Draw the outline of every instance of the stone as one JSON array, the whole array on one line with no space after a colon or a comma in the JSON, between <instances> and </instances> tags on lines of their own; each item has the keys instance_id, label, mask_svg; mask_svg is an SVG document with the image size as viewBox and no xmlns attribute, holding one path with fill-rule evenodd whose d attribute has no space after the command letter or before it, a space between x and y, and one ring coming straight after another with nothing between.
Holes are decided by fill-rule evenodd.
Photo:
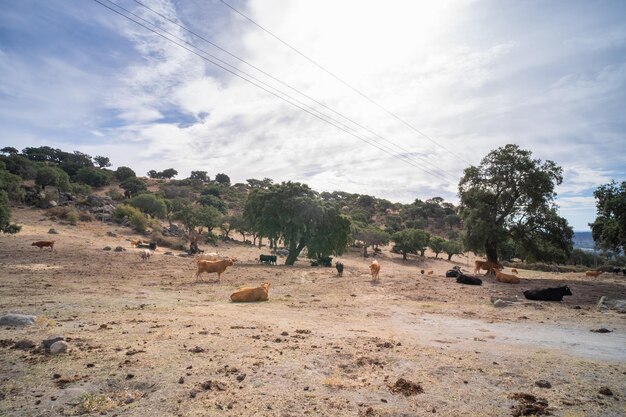
<instances>
[{"instance_id":1,"label":"stone","mask_svg":"<svg viewBox=\"0 0 626 417\"><path fill-rule=\"evenodd\" d=\"M102 249L105 251L110 251L113 249L109 246L106 246Z\"/></svg>"},{"instance_id":2,"label":"stone","mask_svg":"<svg viewBox=\"0 0 626 417\"><path fill-rule=\"evenodd\" d=\"M58 233L54 228L50 228L48 232L48 234L58 234Z\"/></svg>"},{"instance_id":3,"label":"stone","mask_svg":"<svg viewBox=\"0 0 626 417\"><path fill-rule=\"evenodd\" d=\"M117 234L113 232L109 231L107 231L106 235L112 237L117 237Z\"/></svg>"},{"instance_id":4,"label":"stone","mask_svg":"<svg viewBox=\"0 0 626 417\"><path fill-rule=\"evenodd\" d=\"M37 345L32 340L24 339L17 342L13 345L13 349L26 350L28 350L33 348Z\"/></svg>"},{"instance_id":5,"label":"stone","mask_svg":"<svg viewBox=\"0 0 626 417\"><path fill-rule=\"evenodd\" d=\"M63 341L66 339L61 335L54 335L56 336L51 336L41 342L44 349L49 350L50 350L52 345L57 342L59 341Z\"/></svg>"},{"instance_id":6,"label":"stone","mask_svg":"<svg viewBox=\"0 0 626 417\"><path fill-rule=\"evenodd\" d=\"M545 380L537 380L539 381L535 381L535 385L541 388L551 388L551 384L549 381Z\"/></svg>"},{"instance_id":7,"label":"stone","mask_svg":"<svg viewBox=\"0 0 626 417\"><path fill-rule=\"evenodd\" d=\"M65 341L61 340L54 343L50 346L50 353L54 355L59 354L67 353L69 346Z\"/></svg>"},{"instance_id":8,"label":"stone","mask_svg":"<svg viewBox=\"0 0 626 417\"><path fill-rule=\"evenodd\" d=\"M126 250L126 249L120 246L118 246L113 250L116 252L121 252Z\"/></svg>"},{"instance_id":9,"label":"stone","mask_svg":"<svg viewBox=\"0 0 626 417\"><path fill-rule=\"evenodd\" d=\"M513 302L509 301L501 300L502 299L498 299L493 302L494 307L499 308L501 308L513 305Z\"/></svg>"},{"instance_id":10,"label":"stone","mask_svg":"<svg viewBox=\"0 0 626 417\"><path fill-rule=\"evenodd\" d=\"M600 388L599 393L606 396L613 396L613 393L611 389L605 386Z\"/></svg>"},{"instance_id":11,"label":"stone","mask_svg":"<svg viewBox=\"0 0 626 417\"><path fill-rule=\"evenodd\" d=\"M35 324L36 316L21 314L14 313L10 313L0 317L0 326L18 327L27 326L31 326Z\"/></svg>"}]
</instances>

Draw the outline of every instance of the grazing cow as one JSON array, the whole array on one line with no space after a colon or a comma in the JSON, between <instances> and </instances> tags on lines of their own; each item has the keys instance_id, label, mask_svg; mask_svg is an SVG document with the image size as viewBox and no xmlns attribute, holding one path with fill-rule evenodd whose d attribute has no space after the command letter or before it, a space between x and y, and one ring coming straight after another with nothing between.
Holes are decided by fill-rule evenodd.
<instances>
[{"instance_id":1,"label":"grazing cow","mask_svg":"<svg viewBox=\"0 0 626 417\"><path fill-rule=\"evenodd\" d=\"M145 249L140 252L140 256L143 261L148 261L151 256L153 255L152 251L148 250L149 249Z\"/></svg>"},{"instance_id":2,"label":"grazing cow","mask_svg":"<svg viewBox=\"0 0 626 417\"><path fill-rule=\"evenodd\" d=\"M380 280L379 275L380 269L380 265L378 261L374 260L369 267L369 268L371 272L373 282L374 281L378 281Z\"/></svg>"},{"instance_id":3,"label":"grazing cow","mask_svg":"<svg viewBox=\"0 0 626 417\"><path fill-rule=\"evenodd\" d=\"M518 270L514 268L510 271L513 272L511 273L518 274Z\"/></svg>"},{"instance_id":4,"label":"grazing cow","mask_svg":"<svg viewBox=\"0 0 626 417\"><path fill-rule=\"evenodd\" d=\"M246 287L240 288L233 293L230 298L232 302L248 302L267 301L268 299L269 288L270 284L266 282L261 286L259 287Z\"/></svg>"},{"instance_id":5,"label":"grazing cow","mask_svg":"<svg viewBox=\"0 0 626 417\"><path fill-rule=\"evenodd\" d=\"M561 286L561 287L537 289L527 290L523 292L526 299L532 300L547 301L562 301L563 296L571 296L572 293L568 286Z\"/></svg>"},{"instance_id":6,"label":"grazing cow","mask_svg":"<svg viewBox=\"0 0 626 417\"><path fill-rule=\"evenodd\" d=\"M200 274L204 272L209 273L217 273L219 281L221 277L221 273L225 271L228 266L233 266L234 262L232 258L227 258L223 260L214 261L196 260L198 270L195 275L197 281L200 275Z\"/></svg>"},{"instance_id":7,"label":"grazing cow","mask_svg":"<svg viewBox=\"0 0 626 417\"><path fill-rule=\"evenodd\" d=\"M603 273L603 271L586 271L585 274L586 277L597 277Z\"/></svg>"},{"instance_id":8,"label":"grazing cow","mask_svg":"<svg viewBox=\"0 0 626 417\"><path fill-rule=\"evenodd\" d=\"M514 275L506 274L499 271L496 271L496 281L502 282L504 283L517 284L520 282L520 278Z\"/></svg>"},{"instance_id":9,"label":"grazing cow","mask_svg":"<svg viewBox=\"0 0 626 417\"><path fill-rule=\"evenodd\" d=\"M482 280L479 278L466 275L465 275L461 273L456 279L456 282L461 284L470 285L482 285Z\"/></svg>"},{"instance_id":10,"label":"grazing cow","mask_svg":"<svg viewBox=\"0 0 626 417\"><path fill-rule=\"evenodd\" d=\"M342 277L344 269L344 267L343 263L339 262L336 262L336 269L339 277Z\"/></svg>"},{"instance_id":11,"label":"grazing cow","mask_svg":"<svg viewBox=\"0 0 626 417\"><path fill-rule=\"evenodd\" d=\"M137 247L139 245L143 244L142 240L140 240L130 239L130 243L131 247Z\"/></svg>"},{"instance_id":12,"label":"grazing cow","mask_svg":"<svg viewBox=\"0 0 626 417\"><path fill-rule=\"evenodd\" d=\"M485 270L488 272L485 274L491 274L491 273L496 271L497 270L501 270L504 268L500 263L496 263L489 261L484 261L476 260L475 263L474 274L479 273L481 269Z\"/></svg>"},{"instance_id":13,"label":"grazing cow","mask_svg":"<svg viewBox=\"0 0 626 417\"><path fill-rule=\"evenodd\" d=\"M38 241L32 243L31 246L35 246L39 248L40 250L45 247L49 247L51 250L52 252L54 245L55 241Z\"/></svg>"},{"instance_id":14,"label":"grazing cow","mask_svg":"<svg viewBox=\"0 0 626 417\"><path fill-rule=\"evenodd\" d=\"M271 264L276 265L277 260L277 256L275 255L260 255L259 261L264 264L270 265Z\"/></svg>"}]
</instances>

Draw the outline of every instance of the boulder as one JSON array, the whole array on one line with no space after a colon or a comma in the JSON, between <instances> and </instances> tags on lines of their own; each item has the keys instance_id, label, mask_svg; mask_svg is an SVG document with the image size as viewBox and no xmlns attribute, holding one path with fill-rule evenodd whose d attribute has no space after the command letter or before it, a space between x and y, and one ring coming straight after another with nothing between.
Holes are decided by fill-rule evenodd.
<instances>
[{"instance_id":1,"label":"boulder","mask_svg":"<svg viewBox=\"0 0 626 417\"><path fill-rule=\"evenodd\" d=\"M42 341L42 347L46 350L50 350L51 346L55 343L60 341L64 341L65 339L63 336L59 335L54 335L56 336L51 336L46 339Z\"/></svg>"},{"instance_id":2,"label":"boulder","mask_svg":"<svg viewBox=\"0 0 626 417\"><path fill-rule=\"evenodd\" d=\"M50 346L50 353L54 355L59 354L67 353L69 346L66 342L61 340L54 343Z\"/></svg>"},{"instance_id":3,"label":"boulder","mask_svg":"<svg viewBox=\"0 0 626 417\"><path fill-rule=\"evenodd\" d=\"M120 246L118 246L113 250L116 252L121 252L126 250L126 249Z\"/></svg>"},{"instance_id":4,"label":"boulder","mask_svg":"<svg viewBox=\"0 0 626 417\"><path fill-rule=\"evenodd\" d=\"M54 228L50 228L52 229L49 229L48 234L58 234L58 233Z\"/></svg>"},{"instance_id":5,"label":"boulder","mask_svg":"<svg viewBox=\"0 0 626 417\"><path fill-rule=\"evenodd\" d=\"M37 345L31 340L25 339L19 341L14 344L12 348L15 349L24 350L28 350L33 348Z\"/></svg>"},{"instance_id":6,"label":"boulder","mask_svg":"<svg viewBox=\"0 0 626 417\"><path fill-rule=\"evenodd\" d=\"M27 326L31 326L35 324L36 316L20 314L13 313L9 313L0 317L0 326L18 327Z\"/></svg>"}]
</instances>

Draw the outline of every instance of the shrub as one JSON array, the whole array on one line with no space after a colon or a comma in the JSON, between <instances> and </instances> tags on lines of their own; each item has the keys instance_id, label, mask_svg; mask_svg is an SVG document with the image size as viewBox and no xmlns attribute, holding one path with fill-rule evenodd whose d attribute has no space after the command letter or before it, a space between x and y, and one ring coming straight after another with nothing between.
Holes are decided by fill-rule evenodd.
<instances>
[{"instance_id":1,"label":"shrub","mask_svg":"<svg viewBox=\"0 0 626 417\"><path fill-rule=\"evenodd\" d=\"M74 194L78 195L87 196L92 193L92 189L90 185L77 183L72 183L70 186L70 191Z\"/></svg>"},{"instance_id":2,"label":"shrub","mask_svg":"<svg viewBox=\"0 0 626 417\"><path fill-rule=\"evenodd\" d=\"M126 216L135 230L142 233L146 231L149 223L147 218L141 211L136 208L129 205L122 204L117 206L113 213L113 217L118 221L122 221Z\"/></svg>"},{"instance_id":3,"label":"shrub","mask_svg":"<svg viewBox=\"0 0 626 417\"><path fill-rule=\"evenodd\" d=\"M115 201L121 201L125 198L123 193L122 193L117 189L112 189L108 191L105 194Z\"/></svg>"},{"instance_id":4,"label":"shrub","mask_svg":"<svg viewBox=\"0 0 626 417\"><path fill-rule=\"evenodd\" d=\"M68 206L66 207L55 207L51 208L46 211L46 215L49 217L55 217L66 221L74 225L79 221L79 214L76 208Z\"/></svg>"},{"instance_id":5,"label":"shrub","mask_svg":"<svg viewBox=\"0 0 626 417\"><path fill-rule=\"evenodd\" d=\"M141 210L142 212L158 218L164 218L166 214L167 210L166 206L164 201L153 194L149 193L146 193L135 196L127 203Z\"/></svg>"}]
</instances>

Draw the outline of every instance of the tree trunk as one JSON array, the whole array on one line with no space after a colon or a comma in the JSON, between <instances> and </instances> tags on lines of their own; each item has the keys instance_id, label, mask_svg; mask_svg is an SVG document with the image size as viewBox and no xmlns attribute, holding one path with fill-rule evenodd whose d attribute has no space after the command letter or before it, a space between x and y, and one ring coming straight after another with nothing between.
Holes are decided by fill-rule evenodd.
<instances>
[{"instance_id":1,"label":"tree trunk","mask_svg":"<svg viewBox=\"0 0 626 417\"><path fill-rule=\"evenodd\" d=\"M403 252L403 260L407 260L407 253L405 252Z\"/></svg>"},{"instance_id":2,"label":"tree trunk","mask_svg":"<svg viewBox=\"0 0 626 417\"><path fill-rule=\"evenodd\" d=\"M293 265L297 259L297 258L306 245L304 241L300 239L300 241L296 247L295 241L291 240L289 246L289 254L285 262L285 265Z\"/></svg>"},{"instance_id":3,"label":"tree trunk","mask_svg":"<svg viewBox=\"0 0 626 417\"><path fill-rule=\"evenodd\" d=\"M497 247L496 243L488 241L485 244L485 250L487 258L487 261L497 263L498 261L497 251Z\"/></svg>"},{"instance_id":4,"label":"tree trunk","mask_svg":"<svg viewBox=\"0 0 626 417\"><path fill-rule=\"evenodd\" d=\"M262 241L263 237L261 236L259 236L259 241L258 248L260 249L262 246Z\"/></svg>"},{"instance_id":5,"label":"tree trunk","mask_svg":"<svg viewBox=\"0 0 626 417\"><path fill-rule=\"evenodd\" d=\"M448 261L451 261L451 257L455 254L448 254Z\"/></svg>"},{"instance_id":6,"label":"tree trunk","mask_svg":"<svg viewBox=\"0 0 626 417\"><path fill-rule=\"evenodd\" d=\"M368 257L367 248L367 247L365 244L363 247L363 257L366 258Z\"/></svg>"}]
</instances>

